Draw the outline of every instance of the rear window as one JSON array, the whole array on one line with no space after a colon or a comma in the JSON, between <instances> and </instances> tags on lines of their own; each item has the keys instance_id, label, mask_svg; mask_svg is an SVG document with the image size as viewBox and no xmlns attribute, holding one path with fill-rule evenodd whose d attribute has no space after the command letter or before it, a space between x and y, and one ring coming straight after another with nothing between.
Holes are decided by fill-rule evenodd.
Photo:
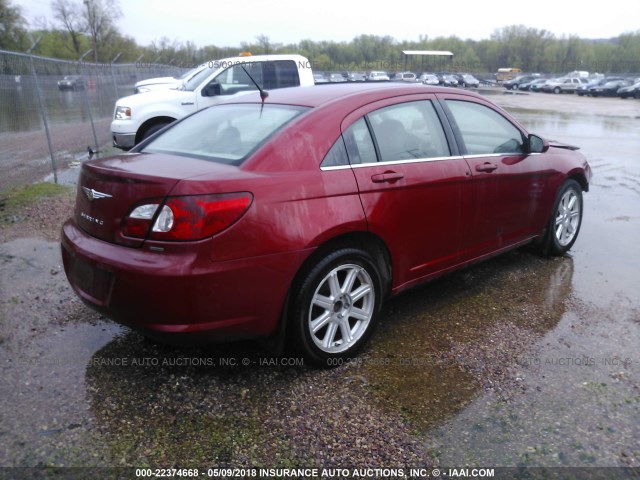
<instances>
[{"instance_id":1,"label":"rear window","mask_svg":"<svg viewBox=\"0 0 640 480\"><path fill-rule=\"evenodd\" d=\"M257 148L277 131L309 108L306 107L262 104L231 104L214 106L198 112L175 124L139 150L146 153L160 153L184 156L228 164L239 165Z\"/></svg>"},{"instance_id":2,"label":"rear window","mask_svg":"<svg viewBox=\"0 0 640 480\"><path fill-rule=\"evenodd\" d=\"M210 82L220 84L221 95L229 95L248 90L258 90L246 72L265 90L297 86L301 85L296 63L292 60L275 60L273 61L249 61L233 64L214 77ZM194 91L206 80L210 77L213 68L218 68L217 62L213 62L201 71L191 77L181 85L180 90ZM219 66L226 65L223 60Z\"/></svg>"}]
</instances>

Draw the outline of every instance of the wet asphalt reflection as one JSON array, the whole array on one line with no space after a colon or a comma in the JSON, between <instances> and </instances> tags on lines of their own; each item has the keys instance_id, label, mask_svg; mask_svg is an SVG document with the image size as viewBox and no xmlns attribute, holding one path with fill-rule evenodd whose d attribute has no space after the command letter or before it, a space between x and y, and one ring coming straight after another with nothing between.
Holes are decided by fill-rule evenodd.
<instances>
[{"instance_id":1,"label":"wet asphalt reflection","mask_svg":"<svg viewBox=\"0 0 640 480\"><path fill-rule=\"evenodd\" d=\"M591 190L586 196L582 231L569 256L547 260L526 247L415 289L387 303L372 343L361 356L331 371L318 371L300 364L299 358L274 358L254 342L195 349L176 349L148 342L138 334L114 324L80 304L65 283L57 244L33 239L0 244L0 466L53 465L103 465L390 466L440 463L449 466L640 466L640 294L637 287L640 268L640 177L638 120L516 111L517 118L533 132L581 146L595 173Z\"/></svg>"}]
</instances>

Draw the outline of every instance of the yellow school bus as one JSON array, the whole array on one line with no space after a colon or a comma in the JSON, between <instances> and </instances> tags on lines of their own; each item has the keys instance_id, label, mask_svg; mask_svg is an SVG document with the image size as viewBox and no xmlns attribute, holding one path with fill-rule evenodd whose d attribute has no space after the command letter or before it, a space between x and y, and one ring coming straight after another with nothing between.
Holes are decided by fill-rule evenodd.
<instances>
[{"instance_id":1,"label":"yellow school bus","mask_svg":"<svg viewBox=\"0 0 640 480\"><path fill-rule=\"evenodd\" d=\"M516 77L522 73L521 69L517 68L499 68L495 75L496 81L500 82L510 80Z\"/></svg>"}]
</instances>

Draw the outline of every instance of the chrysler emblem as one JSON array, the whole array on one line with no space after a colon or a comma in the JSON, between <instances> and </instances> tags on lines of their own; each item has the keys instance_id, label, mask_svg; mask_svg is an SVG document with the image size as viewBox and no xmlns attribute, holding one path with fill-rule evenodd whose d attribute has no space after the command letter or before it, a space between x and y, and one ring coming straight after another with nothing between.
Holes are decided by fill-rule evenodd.
<instances>
[{"instance_id":1,"label":"chrysler emblem","mask_svg":"<svg viewBox=\"0 0 640 480\"><path fill-rule=\"evenodd\" d=\"M82 189L89 201L106 198L110 198L113 196L108 194L96 191L96 190L85 187L82 187Z\"/></svg>"}]
</instances>

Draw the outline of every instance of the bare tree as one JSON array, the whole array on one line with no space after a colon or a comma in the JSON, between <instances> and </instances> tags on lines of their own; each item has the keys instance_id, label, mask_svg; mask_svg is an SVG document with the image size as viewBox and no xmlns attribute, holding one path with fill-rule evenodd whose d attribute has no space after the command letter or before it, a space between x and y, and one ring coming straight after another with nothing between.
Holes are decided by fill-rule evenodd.
<instances>
[{"instance_id":1,"label":"bare tree","mask_svg":"<svg viewBox=\"0 0 640 480\"><path fill-rule=\"evenodd\" d=\"M54 18L59 21L69 34L74 52L78 56L82 55L80 41L84 28L84 21L82 17L82 13L79 5L69 0L54 0L51 4Z\"/></svg>"},{"instance_id":2,"label":"bare tree","mask_svg":"<svg viewBox=\"0 0 640 480\"><path fill-rule=\"evenodd\" d=\"M270 54L272 49L272 45L269 37L263 34L261 34L255 37L257 41L259 46L263 49L261 53L266 54Z\"/></svg>"},{"instance_id":3,"label":"bare tree","mask_svg":"<svg viewBox=\"0 0 640 480\"><path fill-rule=\"evenodd\" d=\"M98 63L100 49L104 45L117 33L115 23L122 15L119 5L118 0L83 0L84 8L83 15L86 31L91 38L94 62Z\"/></svg>"},{"instance_id":4,"label":"bare tree","mask_svg":"<svg viewBox=\"0 0 640 480\"><path fill-rule=\"evenodd\" d=\"M79 56L82 52L81 39L83 35L87 35L91 41L93 60L97 63L104 47L118 32L115 23L122 15L119 5L118 0L52 0L51 7L55 18L70 35L74 51Z\"/></svg>"}]
</instances>

